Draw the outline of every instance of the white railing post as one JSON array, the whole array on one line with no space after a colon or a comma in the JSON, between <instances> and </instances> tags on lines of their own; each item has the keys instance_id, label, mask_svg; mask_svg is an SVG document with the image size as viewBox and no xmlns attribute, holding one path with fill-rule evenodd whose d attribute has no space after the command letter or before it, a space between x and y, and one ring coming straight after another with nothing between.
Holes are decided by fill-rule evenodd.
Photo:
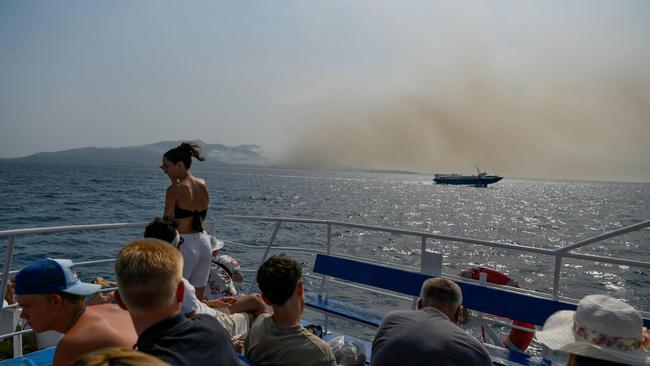
<instances>
[{"instance_id":1,"label":"white railing post","mask_svg":"<svg viewBox=\"0 0 650 366\"><path fill-rule=\"evenodd\" d=\"M331 255L331 228L332 224L328 222L327 227L327 244L326 242L327 248L327 255ZM323 276L321 279L320 289L319 291L319 295L322 295L325 291L326 284L327 280L327 276Z\"/></svg>"},{"instance_id":2,"label":"white railing post","mask_svg":"<svg viewBox=\"0 0 650 366\"><path fill-rule=\"evenodd\" d=\"M329 223L327 225L327 254L330 255L331 253L331 231L332 225L333 224Z\"/></svg>"},{"instance_id":3,"label":"white railing post","mask_svg":"<svg viewBox=\"0 0 650 366\"><path fill-rule=\"evenodd\" d=\"M421 236L421 243L420 264L420 273L424 273L424 256L426 251L427 243L427 237L425 236ZM412 309L416 309L417 307L417 303L418 297L413 297Z\"/></svg>"},{"instance_id":4,"label":"white railing post","mask_svg":"<svg viewBox=\"0 0 650 366\"><path fill-rule=\"evenodd\" d=\"M426 252L427 242L426 244L427 238L424 236L422 236L421 239L421 245L420 264L420 272L422 273L424 270L424 253Z\"/></svg>"},{"instance_id":5,"label":"white railing post","mask_svg":"<svg viewBox=\"0 0 650 366\"><path fill-rule=\"evenodd\" d=\"M328 222L327 227L327 254L330 255L331 253L331 232L332 224ZM319 297L323 295L325 293L325 296L328 296L325 292L327 282L327 276L322 276L321 281L319 293ZM329 317L327 313L326 312L324 321L325 325L323 336L327 334L328 330Z\"/></svg>"},{"instance_id":6,"label":"white railing post","mask_svg":"<svg viewBox=\"0 0 650 366\"><path fill-rule=\"evenodd\" d=\"M9 236L2 275L2 282L0 286L0 300L4 300L7 292L7 288L9 281L9 274L15 246L16 235ZM22 335L17 335L13 337L13 357L22 356ZM12 331L15 331L17 323L20 322L19 313L14 310L11 310L12 325L13 325ZM3 302L0 312L2 315L5 311Z\"/></svg>"},{"instance_id":7,"label":"white railing post","mask_svg":"<svg viewBox=\"0 0 650 366\"><path fill-rule=\"evenodd\" d=\"M2 282L0 292L0 299L4 299L6 294L7 287L9 279L9 274L12 261L13 253L15 245L15 241L16 237L11 235L8 239L7 251L6 252L3 270L2 275ZM2 310L4 310L4 305L2 305Z\"/></svg>"},{"instance_id":8,"label":"white railing post","mask_svg":"<svg viewBox=\"0 0 650 366\"><path fill-rule=\"evenodd\" d=\"M562 260L562 256L563 255L559 254L555 256L554 278L553 279L553 289L552 296L554 300L558 300L559 296L559 283L561 270Z\"/></svg>"},{"instance_id":9,"label":"white railing post","mask_svg":"<svg viewBox=\"0 0 650 366\"><path fill-rule=\"evenodd\" d=\"M279 230L282 223L282 221L278 221L267 246L265 250L262 258L257 267L258 268L262 265L267 258L269 252L277 234L278 230ZM252 280L247 294L251 294L253 290L256 281Z\"/></svg>"},{"instance_id":10,"label":"white railing post","mask_svg":"<svg viewBox=\"0 0 650 366\"><path fill-rule=\"evenodd\" d=\"M13 337L13 357L23 356L23 342L22 333ZM21 310L17 309L10 309L12 320L13 330L15 331L18 324L22 323L20 317Z\"/></svg>"}]
</instances>

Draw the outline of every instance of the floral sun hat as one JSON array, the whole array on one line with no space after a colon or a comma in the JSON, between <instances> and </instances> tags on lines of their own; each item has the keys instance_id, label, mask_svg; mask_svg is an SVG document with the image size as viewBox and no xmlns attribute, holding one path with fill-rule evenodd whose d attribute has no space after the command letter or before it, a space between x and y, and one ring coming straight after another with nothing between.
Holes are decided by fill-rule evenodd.
<instances>
[{"instance_id":1,"label":"floral sun hat","mask_svg":"<svg viewBox=\"0 0 650 366\"><path fill-rule=\"evenodd\" d=\"M221 240L216 238L216 237L211 235L209 238L210 239L212 251L219 250L224 247L224 241Z\"/></svg>"},{"instance_id":2,"label":"floral sun hat","mask_svg":"<svg viewBox=\"0 0 650 366\"><path fill-rule=\"evenodd\" d=\"M633 365L650 365L650 348L647 329L643 327L643 321L639 312L629 305L619 300L603 295L588 295L578 303L576 311L558 311L547 319L542 330L537 332L535 336L542 343L554 351L561 351L593 358Z\"/></svg>"}]
</instances>

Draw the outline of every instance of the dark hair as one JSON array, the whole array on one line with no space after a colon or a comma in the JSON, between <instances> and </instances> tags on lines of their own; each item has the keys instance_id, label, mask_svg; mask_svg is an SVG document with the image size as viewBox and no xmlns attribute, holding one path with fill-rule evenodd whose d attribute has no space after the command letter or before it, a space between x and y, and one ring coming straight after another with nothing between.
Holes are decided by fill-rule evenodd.
<instances>
[{"instance_id":1,"label":"dark hair","mask_svg":"<svg viewBox=\"0 0 650 366\"><path fill-rule=\"evenodd\" d=\"M166 218L162 218L156 217L153 221L146 226L144 234L144 238L153 238L162 240L171 243L176 238L176 233L177 223L174 221Z\"/></svg>"},{"instance_id":2,"label":"dark hair","mask_svg":"<svg viewBox=\"0 0 650 366\"><path fill-rule=\"evenodd\" d=\"M302 272L298 262L290 258L283 255L277 255L271 257L264 262L257 272L257 280L260 290L273 305L280 306L284 305L294 293L298 282L301 278Z\"/></svg>"},{"instance_id":3,"label":"dark hair","mask_svg":"<svg viewBox=\"0 0 650 366\"><path fill-rule=\"evenodd\" d=\"M183 142L178 146L167 151L163 156L163 158L173 163L178 163L176 162L182 161L187 169L191 167L192 157L194 157L200 161L206 160L202 153L199 145L192 142Z\"/></svg>"},{"instance_id":4,"label":"dark hair","mask_svg":"<svg viewBox=\"0 0 650 366\"><path fill-rule=\"evenodd\" d=\"M585 356L578 355L572 353L573 361L572 365L577 366L624 366L628 364L620 363L606 360L593 358Z\"/></svg>"}]
</instances>

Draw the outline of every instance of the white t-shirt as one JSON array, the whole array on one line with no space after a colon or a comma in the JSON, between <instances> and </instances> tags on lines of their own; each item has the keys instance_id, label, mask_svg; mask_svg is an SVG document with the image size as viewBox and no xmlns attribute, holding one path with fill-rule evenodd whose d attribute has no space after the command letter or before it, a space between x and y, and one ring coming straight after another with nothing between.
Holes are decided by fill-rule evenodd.
<instances>
[{"instance_id":1,"label":"white t-shirt","mask_svg":"<svg viewBox=\"0 0 650 366\"><path fill-rule=\"evenodd\" d=\"M194 311L197 314L207 314L216 318L232 338L238 338L247 334L252 319L252 315L248 313L242 313L230 314L227 308L225 308L218 310L210 307L204 303L198 300L195 294L195 287L190 284L186 279L183 279L185 285L185 289L183 301L181 308L184 315Z\"/></svg>"},{"instance_id":2,"label":"white t-shirt","mask_svg":"<svg viewBox=\"0 0 650 366\"><path fill-rule=\"evenodd\" d=\"M195 293L195 287L189 283L189 281L183 278L185 286L185 290L182 305L182 310L183 314L187 314L194 311L198 314L207 314L215 316L217 310L211 308L207 305L198 299Z\"/></svg>"}]
</instances>

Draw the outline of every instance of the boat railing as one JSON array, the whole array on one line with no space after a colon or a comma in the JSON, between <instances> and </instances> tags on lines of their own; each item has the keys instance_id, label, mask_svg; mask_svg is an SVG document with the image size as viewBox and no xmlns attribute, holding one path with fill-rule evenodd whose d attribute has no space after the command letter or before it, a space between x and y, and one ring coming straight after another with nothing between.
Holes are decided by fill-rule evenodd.
<instances>
[{"instance_id":1,"label":"boat railing","mask_svg":"<svg viewBox=\"0 0 650 366\"><path fill-rule=\"evenodd\" d=\"M359 259L344 253L333 253L332 228L339 227L404 235L420 238L420 271L424 271L422 258L427 251L429 239L481 245L493 248L507 249L549 256L554 258L554 276L551 296L554 300L559 298L560 273L563 259L568 258L631 266L650 269L650 262L577 253L572 252L576 249L634 231L641 230L650 226L650 219L583 240L555 249L550 249L514 244L418 231L363 224L350 223L342 221L281 217L228 215L218 216L212 232L224 221L247 221L273 223L274 227L266 246L247 244L229 240L224 240L228 243L250 249L263 250L258 266L266 260L271 250L294 251L329 254L356 259ZM147 223L116 223L112 224L80 225L6 230L0 231L0 239L6 239L7 244L2 272L2 282L0 286L0 299L4 299L7 289L8 278L19 270L11 270L13 256L17 238L30 235L82 231L114 230L145 227ZM327 232L325 250L309 248L273 246L279 231L285 224L305 224L325 226ZM328 281L339 284L393 296L407 300L411 298L379 290L323 277L308 275L321 281L321 293ZM78 266L108 263L116 260L112 258L74 263ZM20 337L31 330L23 330L0 335L0 340L9 337ZM20 338L14 342L14 356L22 354L20 347L21 342ZM17 304L2 307L2 310L17 308ZM410 267L391 264L405 269L414 270ZM249 289L249 293L253 288L254 284L252 280ZM529 292L530 290L515 290Z\"/></svg>"},{"instance_id":2,"label":"boat railing","mask_svg":"<svg viewBox=\"0 0 650 366\"><path fill-rule=\"evenodd\" d=\"M518 288L510 288L509 291L522 292L544 297L549 297L555 300L568 300L575 303L579 300L559 296L560 276L563 258L570 258L605 263L632 266L650 269L650 263L636 260L577 253L571 251L631 232L641 230L650 226L650 219L642 222L614 230L555 249L548 249L516 244L512 244L440 234L378 226L337 221L299 218L256 216L226 215L218 217L219 221L224 220L263 222L274 224L273 230L266 246L246 244L228 240L223 240L231 245L252 249L265 250L255 269L259 267L267 258L270 250L283 251L300 251L314 253L331 254L355 260L359 258L338 252L333 254L332 231L334 227L339 227L405 235L420 238L420 272L424 272L424 256L428 248L428 239L474 244L495 248L507 249L549 256L554 258L554 275L552 291L550 295L545 293ZM322 225L326 227L326 249L322 250L306 248L279 246L273 246L279 230L284 224L305 224ZM411 300L414 308L416 299L370 287L318 276L306 275L321 281L319 293L323 293L328 281L341 285L381 294L404 300ZM534 332L534 329L522 327L490 317L486 318L479 314L483 322L497 323L503 326L517 329L527 332ZM391 266L409 270L414 268L397 264L391 264ZM363 258L366 261L381 264L386 264L372 259ZM255 283L251 282L248 293L252 293ZM447 277L454 279L459 277L451 274L443 274ZM490 287L485 278L481 278L481 282ZM218 222L213 227L212 231L217 232ZM640 311L645 317L649 314L644 311ZM493 333L491 338L496 339ZM491 334L490 329L485 330Z\"/></svg>"},{"instance_id":3,"label":"boat railing","mask_svg":"<svg viewBox=\"0 0 650 366\"><path fill-rule=\"evenodd\" d=\"M297 248L289 247L272 247L278 232L283 224L292 223L322 225L326 226L327 233L326 240L326 250L304 249L308 251L332 254L332 227L341 227L412 236L420 238L420 270L423 270L423 258L428 248L428 239L432 239L446 241L480 245L495 248L506 249L549 256L554 258L554 275L551 295L554 300L559 299L559 286L562 263L565 258L569 258L650 269L650 262L620 258L578 253L572 251L599 242L635 231L650 227L650 220L647 220L585 239L556 249L549 249L517 244L513 244L418 231L363 224L358 224L338 221L297 218L257 216L225 215L217 219L221 220L254 221L274 223L275 227L270 237L258 266L266 260L271 249L280 250L297 250ZM344 252L335 254L345 256ZM231 242L236 245L241 245L241 243ZM260 247L247 245L251 247Z\"/></svg>"},{"instance_id":4,"label":"boat railing","mask_svg":"<svg viewBox=\"0 0 650 366\"><path fill-rule=\"evenodd\" d=\"M0 299L4 299L7 291L8 280L12 274L16 274L19 270L11 270L16 241L18 237L40 234L46 234L66 232L109 230L135 228L142 228L148 223L115 223L109 224L80 225L38 228L17 229L0 231L0 239L7 239L7 243L2 271L2 282L0 285ZM13 347L13 357L22 356L22 335L33 331L30 329L25 329L0 335L0 341L10 337L14 338ZM116 260L114 259L107 259L79 262L75 263L76 266L80 266L105 263L109 263ZM7 306L3 305L0 314L4 314L4 310L17 309L19 304L15 303ZM13 330L15 330L19 320L15 314L13 320ZM108 291L112 289L104 289L104 291Z\"/></svg>"}]
</instances>

